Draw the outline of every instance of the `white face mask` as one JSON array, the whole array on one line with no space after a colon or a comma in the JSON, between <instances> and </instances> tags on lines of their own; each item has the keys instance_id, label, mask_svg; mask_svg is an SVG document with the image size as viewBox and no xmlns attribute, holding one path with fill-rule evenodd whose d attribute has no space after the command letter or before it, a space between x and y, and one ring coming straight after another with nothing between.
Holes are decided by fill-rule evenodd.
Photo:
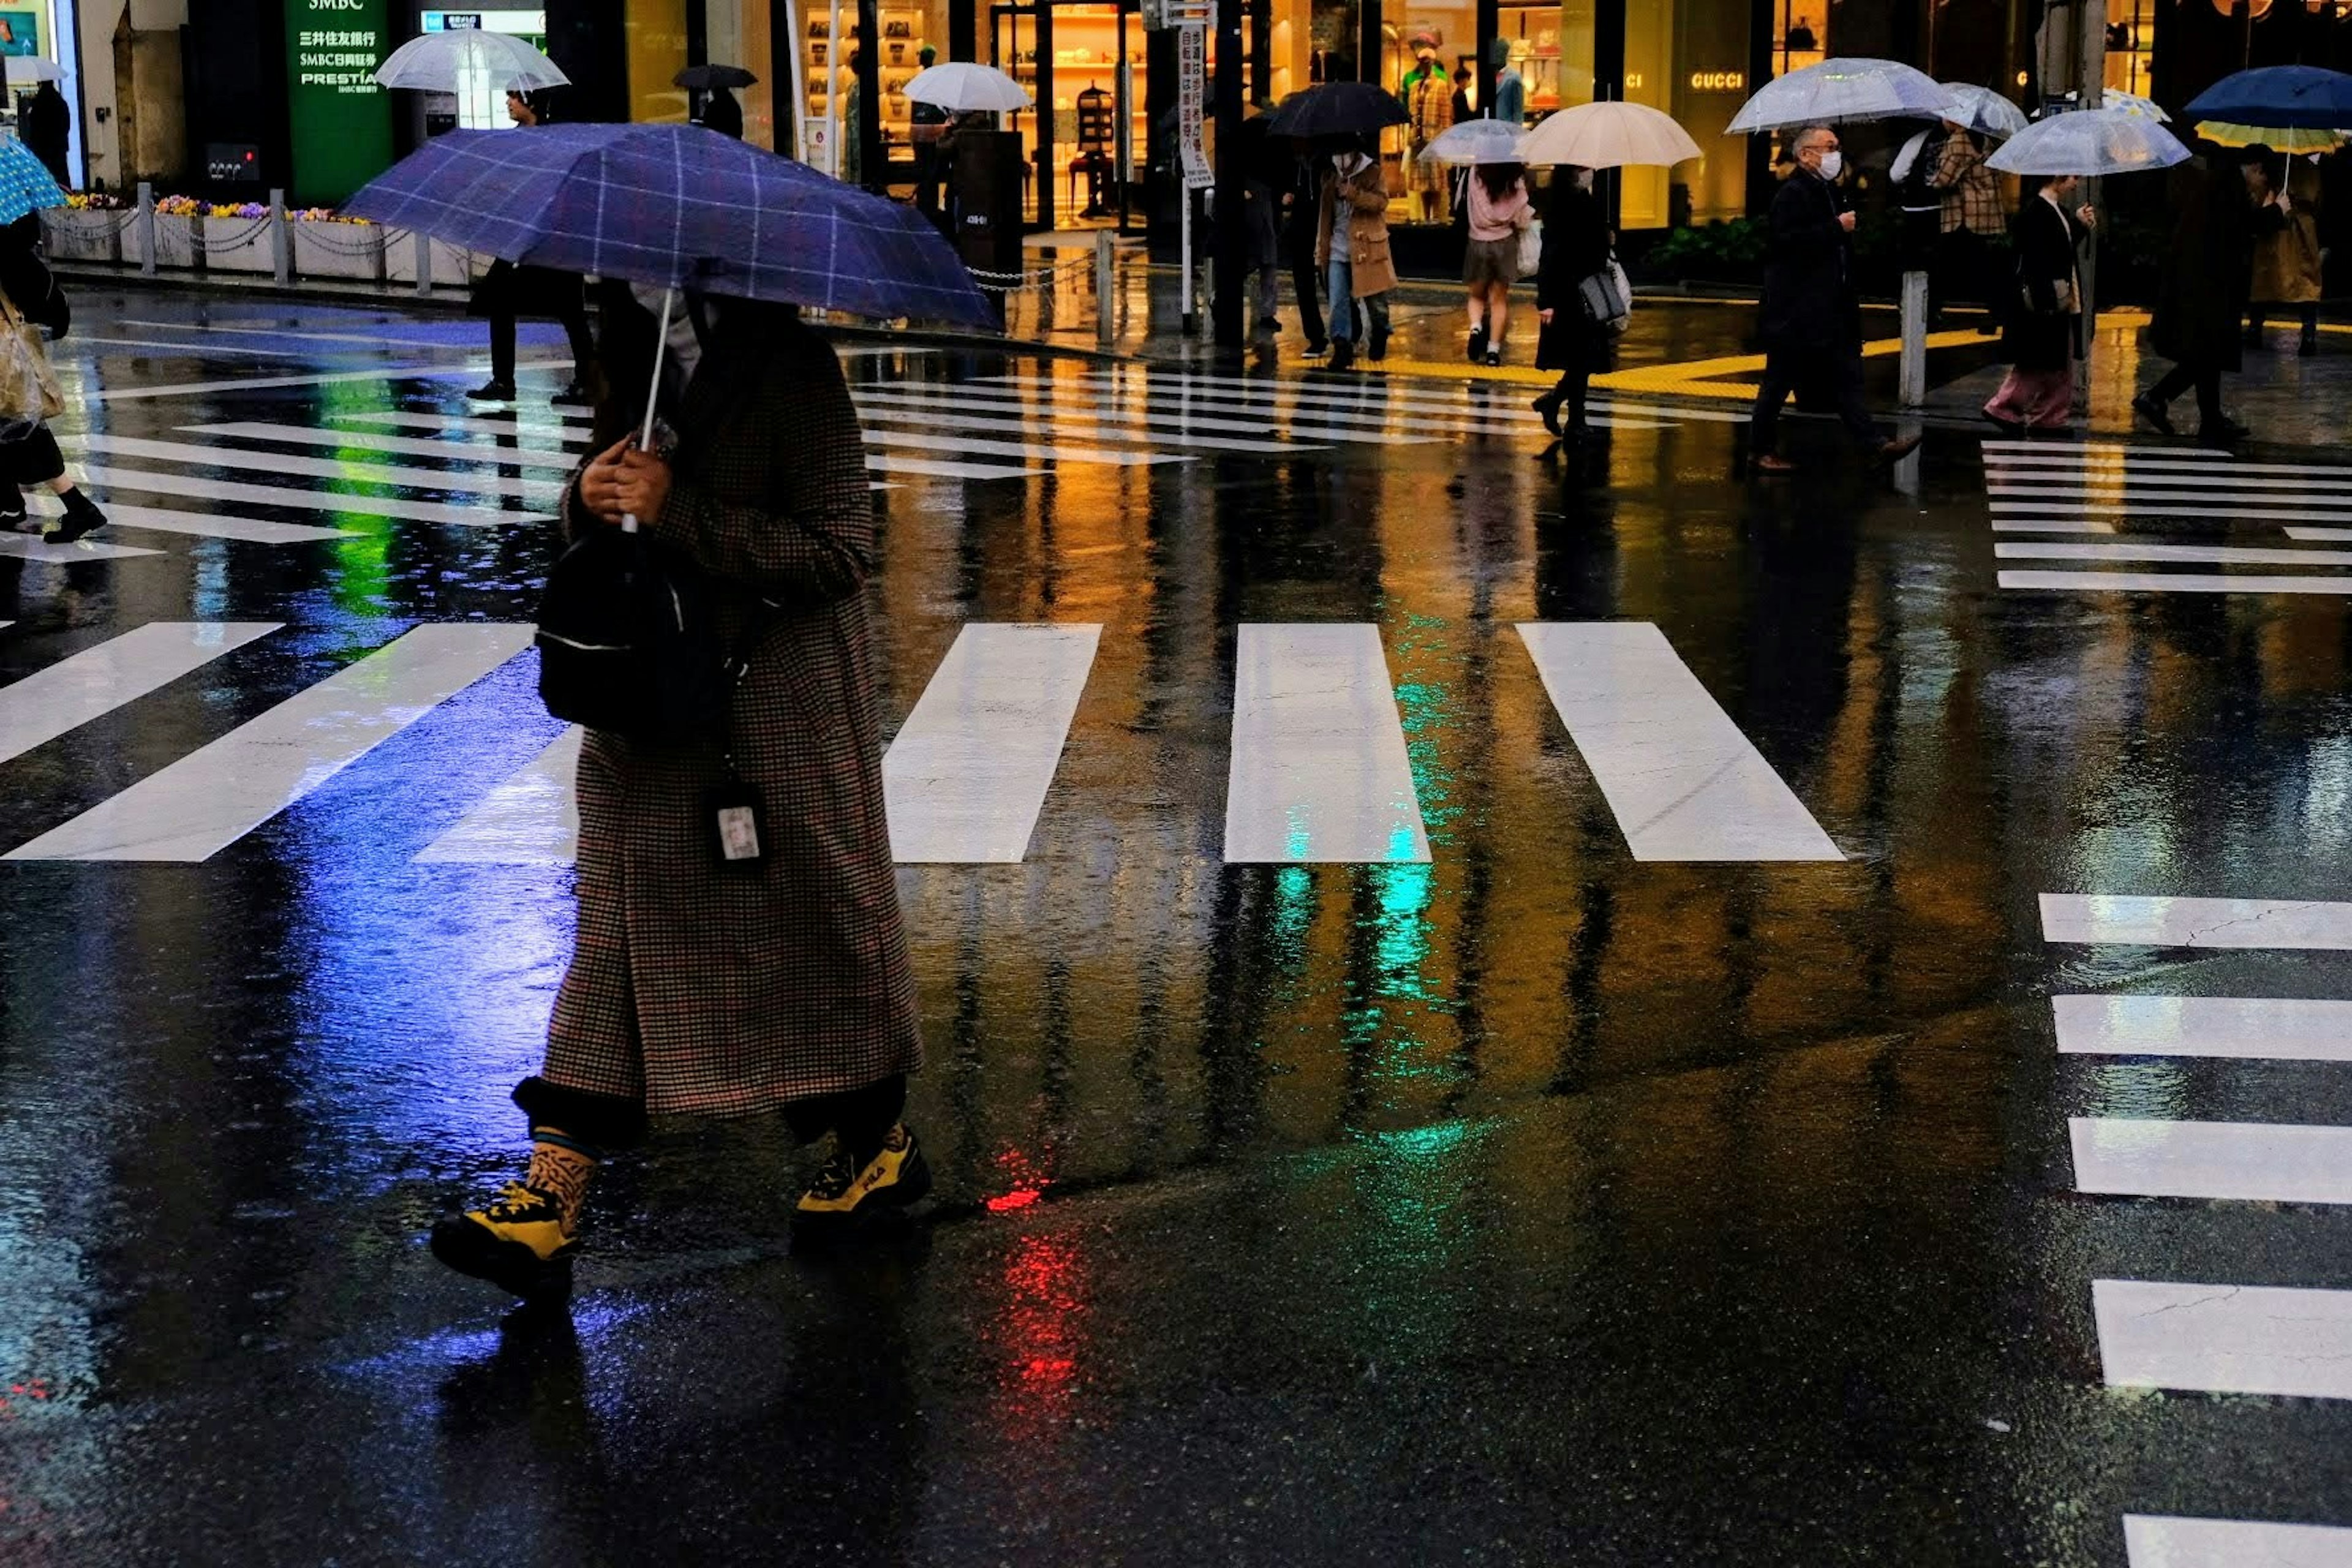
<instances>
[{"instance_id":1,"label":"white face mask","mask_svg":"<svg viewBox=\"0 0 2352 1568\"><path fill-rule=\"evenodd\" d=\"M1822 179L1834 182L1841 176L1843 167L1842 152L1833 150L1821 154L1817 170Z\"/></svg>"},{"instance_id":2,"label":"white face mask","mask_svg":"<svg viewBox=\"0 0 2352 1568\"><path fill-rule=\"evenodd\" d=\"M1580 169L1573 175L1573 183L1577 188L1589 191L1592 188L1594 176L1591 169Z\"/></svg>"}]
</instances>

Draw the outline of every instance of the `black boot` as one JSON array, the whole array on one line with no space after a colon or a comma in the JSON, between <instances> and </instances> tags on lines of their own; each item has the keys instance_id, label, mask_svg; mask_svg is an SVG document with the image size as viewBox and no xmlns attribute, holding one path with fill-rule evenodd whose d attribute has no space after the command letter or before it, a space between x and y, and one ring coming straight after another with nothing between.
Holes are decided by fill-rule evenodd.
<instances>
[{"instance_id":1,"label":"black boot","mask_svg":"<svg viewBox=\"0 0 2352 1568\"><path fill-rule=\"evenodd\" d=\"M1354 358L1354 346L1352 339L1338 338L1332 340L1327 368L1336 371L1345 371L1351 367Z\"/></svg>"},{"instance_id":2,"label":"black boot","mask_svg":"<svg viewBox=\"0 0 2352 1568\"><path fill-rule=\"evenodd\" d=\"M27 519L26 502L20 488L13 484L0 483L0 530L13 531L22 529Z\"/></svg>"},{"instance_id":3,"label":"black boot","mask_svg":"<svg viewBox=\"0 0 2352 1568\"><path fill-rule=\"evenodd\" d=\"M2155 397L2151 392L2144 392L2132 398L2131 405L2136 415L2158 432L2168 435L2175 434L2175 427L2170 418L2168 405Z\"/></svg>"},{"instance_id":4,"label":"black boot","mask_svg":"<svg viewBox=\"0 0 2352 1568\"><path fill-rule=\"evenodd\" d=\"M552 405L560 406L593 406L594 400L589 389L583 384L575 380L553 395L551 400ZM513 395L510 389L507 395Z\"/></svg>"},{"instance_id":5,"label":"black boot","mask_svg":"<svg viewBox=\"0 0 2352 1568\"><path fill-rule=\"evenodd\" d=\"M1486 325L1483 321L1470 329L1467 343L1467 361L1475 365L1486 358L1488 332Z\"/></svg>"},{"instance_id":6,"label":"black boot","mask_svg":"<svg viewBox=\"0 0 2352 1568\"><path fill-rule=\"evenodd\" d=\"M1563 434L1558 415L1562 395L1556 390L1539 395L1533 399L1531 405L1539 415L1547 430L1556 437Z\"/></svg>"},{"instance_id":7,"label":"black boot","mask_svg":"<svg viewBox=\"0 0 2352 1568\"><path fill-rule=\"evenodd\" d=\"M493 379L479 387L467 391L465 395L469 400L488 402L512 401L516 395L516 388L510 381Z\"/></svg>"},{"instance_id":8,"label":"black boot","mask_svg":"<svg viewBox=\"0 0 2352 1568\"><path fill-rule=\"evenodd\" d=\"M72 543L106 524L108 520L102 510L76 488L68 491L63 498L66 507L65 515L58 526L49 531L47 538L53 543Z\"/></svg>"}]
</instances>

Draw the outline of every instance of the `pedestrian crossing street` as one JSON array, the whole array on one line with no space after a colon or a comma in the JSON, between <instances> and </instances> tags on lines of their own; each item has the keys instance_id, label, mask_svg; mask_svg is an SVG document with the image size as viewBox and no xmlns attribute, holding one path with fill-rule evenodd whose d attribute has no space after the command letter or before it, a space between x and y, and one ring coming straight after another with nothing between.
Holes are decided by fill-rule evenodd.
<instances>
[{"instance_id":1,"label":"pedestrian crossing street","mask_svg":"<svg viewBox=\"0 0 2352 1568\"><path fill-rule=\"evenodd\" d=\"M2087 1282L2103 1377L2107 1386L2303 1399L2352 1399L2352 1290L2207 1279L2095 1278ZM2352 1127L2090 1115L2068 1119L2075 1189L2090 1195L2271 1204L2352 1204ZM2152 994L2057 994L2051 999L2057 1050L2072 1057L2352 1063L2352 1001ZM2043 894L2040 901L2043 937L2049 943L2273 952L2352 949L2352 903L2251 899ZM2352 1564L2352 1530L2293 1522L2130 1515L2124 1521L2128 1559L2135 1568L2221 1568L2255 1563Z\"/></svg>"},{"instance_id":2,"label":"pedestrian crossing street","mask_svg":"<svg viewBox=\"0 0 2352 1568\"><path fill-rule=\"evenodd\" d=\"M1998 584L2004 590L2352 595L2352 549L2302 547L2352 543L2352 465L2242 461L2224 452L2109 442L2075 443L2017 439L1984 442L1987 490L1997 561L2054 563L1999 570ZM2212 523L2252 537L2249 542L2190 543L2165 532ZM2294 568L2292 572L2218 570L2212 568ZM2017 535L2093 536L2025 540Z\"/></svg>"},{"instance_id":3,"label":"pedestrian crossing street","mask_svg":"<svg viewBox=\"0 0 2352 1568\"><path fill-rule=\"evenodd\" d=\"M1371 624L1250 624L1238 626L1222 859L1230 864L1427 863L1433 852L1381 630ZM475 622L421 624L207 743L6 851L7 860L195 862L219 854L467 689L529 653L531 627ZM1653 625L1643 623L1525 623L1517 634L1570 739L1584 759L1637 861L1838 862L1841 850ZM902 864L1000 864L1024 861L1073 735L1103 630L1096 624L966 624L887 747L884 769L894 856ZM0 763L22 755L284 629L278 623L157 622L121 634L0 689ZM425 863L556 865L572 859L577 820L571 785L582 737L563 733L510 775L468 780L476 804L415 857Z\"/></svg>"}]
</instances>

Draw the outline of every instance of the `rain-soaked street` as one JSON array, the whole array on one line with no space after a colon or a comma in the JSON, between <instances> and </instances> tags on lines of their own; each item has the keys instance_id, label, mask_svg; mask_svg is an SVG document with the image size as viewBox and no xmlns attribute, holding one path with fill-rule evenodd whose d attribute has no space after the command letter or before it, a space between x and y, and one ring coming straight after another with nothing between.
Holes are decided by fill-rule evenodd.
<instances>
[{"instance_id":1,"label":"rain-soaked street","mask_svg":"<svg viewBox=\"0 0 2352 1568\"><path fill-rule=\"evenodd\" d=\"M2272 1533L2257 1558L2188 1520L2352 1525L2352 454L2317 447L2007 446L1950 422L1895 472L1844 458L1826 424L1792 423L1793 479L1743 479L1738 403L1616 397L1598 451L1560 458L1514 384L987 353L845 336L883 523L877 613L895 843L929 1054L910 1106L940 1184L926 1217L866 1248L794 1255L787 1218L809 1167L772 1122L680 1123L600 1180L571 1313L527 1313L425 1252L435 1215L513 1173L525 1131L507 1090L537 1066L572 931L570 768L578 741L538 704L530 636L555 489L585 437L548 408L560 334L529 334L520 414L468 408L481 328L450 316L93 292L78 301L61 439L118 523L79 547L0 537L0 1563L2030 1564L2218 1563L2352 1562L2336 1538Z\"/></svg>"}]
</instances>

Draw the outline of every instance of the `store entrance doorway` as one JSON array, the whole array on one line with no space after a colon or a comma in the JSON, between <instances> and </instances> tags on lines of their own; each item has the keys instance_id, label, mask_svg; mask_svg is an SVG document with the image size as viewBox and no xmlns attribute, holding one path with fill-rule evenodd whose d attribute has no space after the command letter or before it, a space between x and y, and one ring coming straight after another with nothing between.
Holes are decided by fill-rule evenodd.
<instances>
[{"instance_id":1,"label":"store entrance doorway","mask_svg":"<svg viewBox=\"0 0 2352 1568\"><path fill-rule=\"evenodd\" d=\"M1145 100L1145 36L1135 0L1032 0L1026 4L1001 3L991 5L992 62L1028 89L1037 107L1007 118L1021 135L1027 175L1024 208L1034 228L1108 226L1124 234L1138 232L1144 174L1138 167L1138 153L1147 145L1149 119Z\"/></svg>"}]
</instances>

